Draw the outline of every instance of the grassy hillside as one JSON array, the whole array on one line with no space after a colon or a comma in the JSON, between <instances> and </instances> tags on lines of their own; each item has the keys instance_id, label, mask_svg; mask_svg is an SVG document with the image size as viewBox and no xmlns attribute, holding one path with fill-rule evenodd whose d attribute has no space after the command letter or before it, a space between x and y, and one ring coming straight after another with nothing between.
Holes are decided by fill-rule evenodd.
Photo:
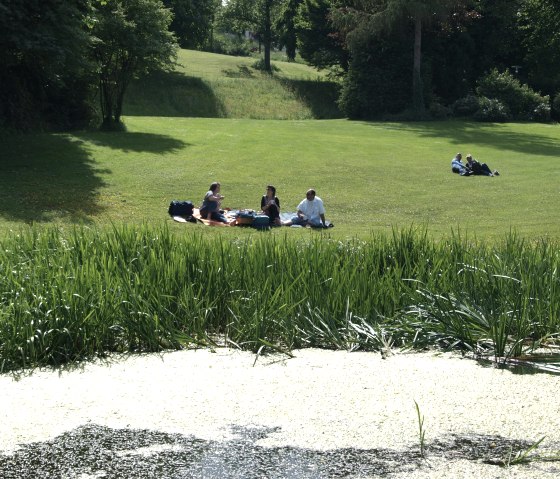
<instances>
[{"instance_id":1,"label":"grassy hillside","mask_svg":"<svg viewBox=\"0 0 560 479\"><path fill-rule=\"evenodd\" d=\"M168 222L178 232L198 226L173 224L167 216L167 207L171 199L190 199L198 203L212 181L221 180L226 207L257 208L266 183L276 184L284 211L294 210L307 188L314 187L325 202L328 217L337 225L329 234L342 238L350 236L368 237L371 231L389 231L393 228L407 228L412 224L426 226L430 233L440 237L457 228L482 237L499 237L513 229L526 237L560 236L559 191L557 177L560 156L559 129L557 125L529 124L484 124L464 122L396 123L351 122L346 120L304 121L150 117L126 117L127 133L80 132L72 134L38 134L4 137L0 159L0 231L15 228L25 223L85 223L103 225L113 222ZM501 177L461 177L450 173L450 160L456 151L468 152L501 172ZM308 232L284 227L273 234L304 235ZM225 234L248 234L246 230L235 228ZM204 228L205 233L216 234L216 229Z\"/></svg>"},{"instance_id":2,"label":"grassy hillside","mask_svg":"<svg viewBox=\"0 0 560 479\"><path fill-rule=\"evenodd\" d=\"M176 71L169 73L158 73L133 84L126 98L125 114L135 116L202 117L270 119L311 119L340 118L341 114L336 106L337 84L326 79L324 74L300 63L273 62L274 73L269 75L254 68L255 58L228 56L180 49Z\"/></svg>"}]
</instances>

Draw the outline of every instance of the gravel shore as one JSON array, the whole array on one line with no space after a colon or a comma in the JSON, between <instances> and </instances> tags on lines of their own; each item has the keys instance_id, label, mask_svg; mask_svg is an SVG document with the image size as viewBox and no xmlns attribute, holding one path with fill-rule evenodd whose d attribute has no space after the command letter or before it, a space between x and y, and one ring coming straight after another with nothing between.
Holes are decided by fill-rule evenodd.
<instances>
[{"instance_id":1,"label":"gravel shore","mask_svg":"<svg viewBox=\"0 0 560 479\"><path fill-rule=\"evenodd\" d=\"M207 350L203 349L119 358L83 364L69 370L43 370L20 376L0 374L0 477L18 477L23 451L30 455L34 449L70 437L72 430L89 437L94 427L96 435L138 430L169 434L163 446L131 445L126 453L113 451L111 458L134 454L155 457L170 449L180 456L186 438L204 448L205 464L172 474L172 463L167 473L132 475L128 477L314 477L491 478L559 478L560 462L542 460L560 452L560 377L546 374L518 375L506 370L482 367L474 361L449 353L397 353L383 360L379 354L309 349L294 351L295 358L277 355L255 358L255 354L227 349ZM64 473L53 472L51 477L102 478L117 477L116 468L68 465ZM228 455L227 447L237 455L231 461L241 461L244 453L270 468L256 476L244 475L241 466L216 465L220 454ZM536 452L541 457L527 464L502 467L495 465L544 437ZM425 421L426 459L419 456L419 427L415 400ZM330 469L341 463L342 471ZM280 459L273 463L271 451Z\"/></svg>"}]
</instances>

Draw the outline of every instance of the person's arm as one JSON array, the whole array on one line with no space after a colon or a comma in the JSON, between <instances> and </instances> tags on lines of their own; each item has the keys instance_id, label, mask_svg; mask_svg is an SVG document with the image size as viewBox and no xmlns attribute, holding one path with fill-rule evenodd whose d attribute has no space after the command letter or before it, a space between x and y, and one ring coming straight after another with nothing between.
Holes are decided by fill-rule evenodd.
<instances>
[{"instance_id":1,"label":"person's arm","mask_svg":"<svg viewBox=\"0 0 560 479\"><path fill-rule=\"evenodd\" d=\"M326 227L326 223L325 216L322 212L320 215L321 221L323 226Z\"/></svg>"},{"instance_id":2,"label":"person's arm","mask_svg":"<svg viewBox=\"0 0 560 479\"><path fill-rule=\"evenodd\" d=\"M213 195L208 195L207 198L209 201L220 202L224 197L223 195L219 194L211 194Z\"/></svg>"}]
</instances>

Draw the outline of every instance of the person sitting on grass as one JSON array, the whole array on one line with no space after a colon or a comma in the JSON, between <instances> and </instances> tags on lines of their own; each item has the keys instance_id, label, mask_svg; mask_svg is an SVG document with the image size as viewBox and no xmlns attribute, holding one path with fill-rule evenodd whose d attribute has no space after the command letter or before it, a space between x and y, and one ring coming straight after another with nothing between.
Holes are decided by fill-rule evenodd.
<instances>
[{"instance_id":1,"label":"person sitting on grass","mask_svg":"<svg viewBox=\"0 0 560 479\"><path fill-rule=\"evenodd\" d=\"M273 185L268 185L266 189L266 194L262 196L261 201L261 209L264 215L268 216L270 220L270 224L279 226L281 225L280 214L280 201L276 194L276 189Z\"/></svg>"},{"instance_id":2,"label":"person sitting on grass","mask_svg":"<svg viewBox=\"0 0 560 479\"><path fill-rule=\"evenodd\" d=\"M457 173L461 176L469 176L473 173L472 172L468 167L461 162L462 158L462 154L461 153L457 153L455 157L452 159L451 164L451 168L453 173Z\"/></svg>"},{"instance_id":3,"label":"person sitting on grass","mask_svg":"<svg viewBox=\"0 0 560 479\"><path fill-rule=\"evenodd\" d=\"M481 163L474 159L471 154L467 154L466 159L467 160L466 167L472 171L472 174L476 175L495 176L499 176L499 172L496 170L492 171L486 163Z\"/></svg>"},{"instance_id":4,"label":"person sitting on grass","mask_svg":"<svg viewBox=\"0 0 560 479\"><path fill-rule=\"evenodd\" d=\"M284 225L289 226L293 225L319 227L326 228L327 226L325 218L325 210L323 202L316 194L315 189L309 189L306 194L306 198L300 202L297 208L297 216L292 217L292 219L284 223Z\"/></svg>"},{"instance_id":5,"label":"person sitting on grass","mask_svg":"<svg viewBox=\"0 0 560 479\"><path fill-rule=\"evenodd\" d=\"M213 182L210 186L209 191L205 194L202 205L200 208L200 214L203 219L208 219L224 223L229 223L227 219L220 210L221 202L224 197L220 192L221 184L218 182Z\"/></svg>"}]
</instances>

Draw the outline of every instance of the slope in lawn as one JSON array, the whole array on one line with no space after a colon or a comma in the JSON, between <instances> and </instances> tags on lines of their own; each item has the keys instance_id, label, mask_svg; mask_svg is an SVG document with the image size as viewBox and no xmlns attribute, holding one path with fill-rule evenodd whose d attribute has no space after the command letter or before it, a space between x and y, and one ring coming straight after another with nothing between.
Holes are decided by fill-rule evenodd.
<instances>
[{"instance_id":1,"label":"slope in lawn","mask_svg":"<svg viewBox=\"0 0 560 479\"><path fill-rule=\"evenodd\" d=\"M340 118L341 114L336 104L338 85L326 79L324 75L305 65L285 62L273 62L275 70L271 76L254 68L255 58L237 57L180 49L177 69L173 72L153 74L132 84L126 96L124 111L126 115L147 116L238 118L271 119L309 119Z\"/></svg>"}]
</instances>

